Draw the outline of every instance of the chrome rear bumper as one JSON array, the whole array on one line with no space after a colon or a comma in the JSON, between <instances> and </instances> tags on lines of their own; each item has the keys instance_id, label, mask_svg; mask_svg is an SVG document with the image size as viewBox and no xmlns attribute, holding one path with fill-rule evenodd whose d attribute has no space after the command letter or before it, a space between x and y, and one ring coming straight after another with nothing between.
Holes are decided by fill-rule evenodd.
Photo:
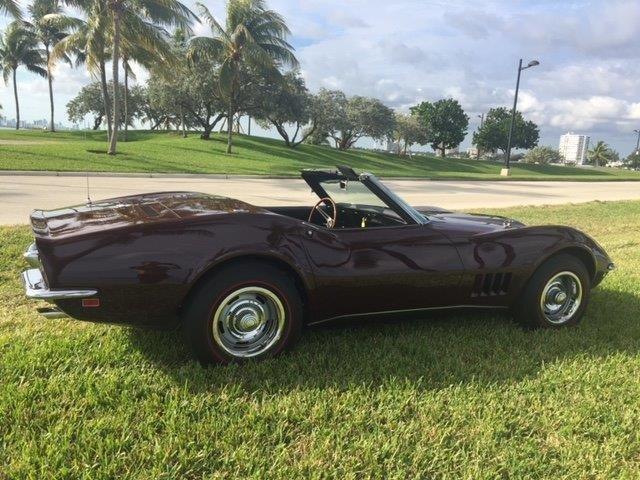
<instances>
[{"instance_id":1,"label":"chrome rear bumper","mask_svg":"<svg viewBox=\"0 0 640 480\"><path fill-rule=\"evenodd\" d=\"M39 254L35 243L31 243L28 248L23 255L23 257L31 267L40 267Z\"/></svg>"},{"instance_id":2,"label":"chrome rear bumper","mask_svg":"<svg viewBox=\"0 0 640 480\"><path fill-rule=\"evenodd\" d=\"M25 293L28 298L45 300L78 299L91 297L97 295L97 290L91 289L77 289L55 290L49 289L39 269L36 268L27 270L22 273L22 277L25 289Z\"/></svg>"}]
</instances>

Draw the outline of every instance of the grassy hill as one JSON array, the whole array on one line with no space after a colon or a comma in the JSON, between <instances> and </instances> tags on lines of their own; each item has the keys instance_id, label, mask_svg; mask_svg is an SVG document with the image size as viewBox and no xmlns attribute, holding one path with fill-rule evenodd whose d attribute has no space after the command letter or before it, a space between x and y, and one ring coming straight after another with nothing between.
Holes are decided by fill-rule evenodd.
<instances>
[{"instance_id":1,"label":"grassy hill","mask_svg":"<svg viewBox=\"0 0 640 480\"><path fill-rule=\"evenodd\" d=\"M203 173L232 174L297 175L302 168L326 168L341 164L347 164L358 170L370 171L384 177L416 177L438 179L503 180L499 175L502 164L475 160L442 159L433 155L401 158L394 155L358 150L343 152L327 147L304 145L292 150L278 140L240 135L235 138L236 146L234 155L225 155L226 139L221 135L214 135L210 141L201 140L196 133L184 139L174 132L129 132L130 141L119 143L120 153L114 157L106 155L106 132L56 132L0 130L0 170L96 171L109 172ZM606 168L576 168L556 166L522 165L514 164L511 179L524 180L640 180L640 173Z\"/></svg>"}]
</instances>

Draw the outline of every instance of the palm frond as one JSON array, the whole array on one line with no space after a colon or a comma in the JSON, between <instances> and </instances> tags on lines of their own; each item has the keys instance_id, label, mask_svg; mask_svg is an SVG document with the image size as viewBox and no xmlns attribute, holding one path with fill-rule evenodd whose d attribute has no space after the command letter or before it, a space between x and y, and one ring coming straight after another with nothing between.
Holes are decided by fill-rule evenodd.
<instances>
[{"instance_id":1,"label":"palm frond","mask_svg":"<svg viewBox=\"0 0 640 480\"><path fill-rule=\"evenodd\" d=\"M138 15L159 24L179 27L189 29L191 24L197 17L193 12L178 0L132 0L125 8L125 15Z\"/></svg>"},{"instance_id":2,"label":"palm frond","mask_svg":"<svg viewBox=\"0 0 640 480\"><path fill-rule=\"evenodd\" d=\"M44 51L39 47L38 42L24 23L20 21L12 21L3 34L0 44L0 60L3 77L5 84L11 75L21 66L22 66L35 73L46 76L46 62Z\"/></svg>"},{"instance_id":3,"label":"palm frond","mask_svg":"<svg viewBox=\"0 0 640 480\"><path fill-rule=\"evenodd\" d=\"M19 4L18 0L0 0L0 14L7 14L11 16L17 20L22 20L23 16Z\"/></svg>"},{"instance_id":4,"label":"palm frond","mask_svg":"<svg viewBox=\"0 0 640 480\"><path fill-rule=\"evenodd\" d=\"M197 60L199 58L211 60L216 60L221 58L225 45L222 40L218 38L197 36L190 39L189 44L188 57L193 60Z\"/></svg>"},{"instance_id":5,"label":"palm frond","mask_svg":"<svg viewBox=\"0 0 640 480\"><path fill-rule=\"evenodd\" d=\"M25 67L27 70L40 76L46 78L48 74L46 69L40 66L32 64L26 64Z\"/></svg>"},{"instance_id":6,"label":"palm frond","mask_svg":"<svg viewBox=\"0 0 640 480\"><path fill-rule=\"evenodd\" d=\"M225 29L218 22L206 6L199 2L195 4L199 14L204 20L207 25L209 25L212 30L213 35L223 38L227 41L229 41L229 35Z\"/></svg>"}]
</instances>

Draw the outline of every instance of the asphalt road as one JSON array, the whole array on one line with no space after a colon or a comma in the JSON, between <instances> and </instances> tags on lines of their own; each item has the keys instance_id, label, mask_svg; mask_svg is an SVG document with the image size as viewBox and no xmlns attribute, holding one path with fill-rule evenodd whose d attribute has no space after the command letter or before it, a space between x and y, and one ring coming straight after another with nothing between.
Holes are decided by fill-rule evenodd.
<instances>
[{"instance_id":1,"label":"asphalt road","mask_svg":"<svg viewBox=\"0 0 640 480\"><path fill-rule=\"evenodd\" d=\"M640 182L582 182L458 181L390 180L385 183L410 203L417 206L433 205L455 210L471 211L481 207L501 207L585 202L595 200L609 200L640 199ZM89 177L90 193L93 200L153 191L199 191L237 198L256 205L310 205L317 199L303 181L290 179L163 177L120 177L96 176ZM47 209L83 203L87 197L87 178L80 176L0 175L0 224L27 224L30 211L37 208Z\"/></svg>"}]
</instances>

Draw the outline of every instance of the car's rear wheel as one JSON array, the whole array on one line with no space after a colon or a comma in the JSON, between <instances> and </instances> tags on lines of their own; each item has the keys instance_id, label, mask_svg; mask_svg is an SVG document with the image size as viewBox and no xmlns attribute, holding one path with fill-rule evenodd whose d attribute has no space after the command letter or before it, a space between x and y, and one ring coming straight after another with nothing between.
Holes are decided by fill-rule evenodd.
<instances>
[{"instance_id":1,"label":"car's rear wheel","mask_svg":"<svg viewBox=\"0 0 640 480\"><path fill-rule=\"evenodd\" d=\"M551 258L541 265L531 278L513 309L516 319L525 326L532 328L557 328L577 324L585 312L590 294L590 279L589 274L583 262L571 255L565 254L560 254Z\"/></svg>"},{"instance_id":2,"label":"car's rear wheel","mask_svg":"<svg viewBox=\"0 0 640 480\"><path fill-rule=\"evenodd\" d=\"M269 357L280 353L293 344L299 335L302 325L302 306L298 290L286 273L275 267L267 264L238 263L223 268L200 285L187 306L184 321L185 334L198 360L203 364L226 363Z\"/></svg>"}]
</instances>

